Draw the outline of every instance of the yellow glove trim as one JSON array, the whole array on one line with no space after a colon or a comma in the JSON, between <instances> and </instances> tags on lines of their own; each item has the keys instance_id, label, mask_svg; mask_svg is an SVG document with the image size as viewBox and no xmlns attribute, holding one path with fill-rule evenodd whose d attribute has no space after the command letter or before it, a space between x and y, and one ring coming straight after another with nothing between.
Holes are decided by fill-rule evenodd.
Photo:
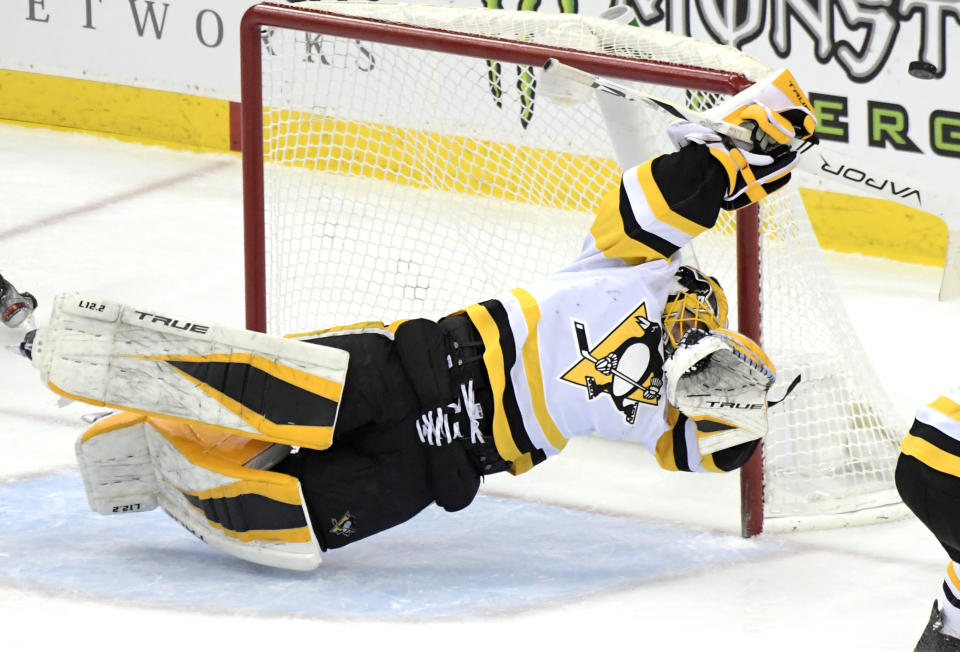
<instances>
[{"instance_id":1,"label":"yellow glove trim","mask_svg":"<svg viewBox=\"0 0 960 652\"><path fill-rule=\"evenodd\" d=\"M723 166L728 178L728 194L732 193L735 187L739 169L731 156L730 152L718 145L719 146L709 146L709 151Z\"/></svg>"},{"instance_id":2,"label":"yellow glove trim","mask_svg":"<svg viewBox=\"0 0 960 652\"><path fill-rule=\"evenodd\" d=\"M757 123L760 128L776 142L781 145L789 142L794 135L794 129L791 122L778 113L758 104L753 104L743 108L740 112L741 121L751 120Z\"/></svg>"}]
</instances>

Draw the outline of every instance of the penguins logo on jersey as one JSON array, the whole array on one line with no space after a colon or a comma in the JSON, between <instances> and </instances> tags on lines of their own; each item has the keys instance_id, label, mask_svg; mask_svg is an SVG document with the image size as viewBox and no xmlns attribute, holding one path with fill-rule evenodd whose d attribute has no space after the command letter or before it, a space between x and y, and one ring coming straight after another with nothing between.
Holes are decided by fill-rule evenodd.
<instances>
[{"instance_id":1,"label":"penguins logo on jersey","mask_svg":"<svg viewBox=\"0 0 960 652\"><path fill-rule=\"evenodd\" d=\"M663 330L661 324L647 319L646 304L642 304L594 346L590 346L585 324L580 321L573 320L576 341L581 359L562 376L563 380L585 387L588 399L592 400L602 394L608 394L617 410L623 413L627 423L634 423L639 403L657 405L661 396L663 359L660 349Z\"/></svg>"}]
</instances>

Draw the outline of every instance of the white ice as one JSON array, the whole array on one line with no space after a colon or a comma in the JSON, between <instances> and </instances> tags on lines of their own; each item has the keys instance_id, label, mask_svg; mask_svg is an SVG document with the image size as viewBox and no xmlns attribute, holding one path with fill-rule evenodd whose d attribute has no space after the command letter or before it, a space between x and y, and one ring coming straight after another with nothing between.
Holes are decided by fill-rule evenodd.
<instances>
[{"instance_id":1,"label":"white ice","mask_svg":"<svg viewBox=\"0 0 960 652\"><path fill-rule=\"evenodd\" d=\"M914 519L861 528L739 539L738 476L704 477L659 471L646 453L630 444L575 440L563 454L522 477L490 477L474 507L453 516L431 510L395 531L327 554L323 565L312 575L276 573L227 558L208 549L158 512L102 518L86 510L72 449L90 406L58 406L26 360L0 353L0 650L167 650L295 648L461 650L515 649L750 650L910 650L918 639L943 576L947 558L930 534ZM209 321L243 325L243 259L240 157L191 153L80 135L0 124L0 273L41 300L36 320L43 324L52 295L72 289ZM828 254L850 315L896 407L908 421L916 409L955 382L960 340L953 332L960 304L937 302L940 269L850 255ZM0 329L0 345L16 344L23 330Z\"/></svg>"}]
</instances>

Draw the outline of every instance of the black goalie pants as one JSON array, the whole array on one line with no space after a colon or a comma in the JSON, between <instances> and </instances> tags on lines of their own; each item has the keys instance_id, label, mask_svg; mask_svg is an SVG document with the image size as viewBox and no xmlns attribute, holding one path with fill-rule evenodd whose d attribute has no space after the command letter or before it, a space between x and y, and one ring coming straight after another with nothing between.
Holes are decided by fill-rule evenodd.
<instances>
[{"instance_id":1,"label":"black goalie pants","mask_svg":"<svg viewBox=\"0 0 960 652\"><path fill-rule=\"evenodd\" d=\"M895 473L896 486L904 502L926 527L933 533L944 548L952 561L960 563L960 477L941 472L928 466L911 456L900 454Z\"/></svg>"},{"instance_id":2,"label":"black goalie pants","mask_svg":"<svg viewBox=\"0 0 960 652\"><path fill-rule=\"evenodd\" d=\"M420 319L402 323L392 339L380 333L325 334L315 342L347 350L351 356L331 447L322 451L302 449L272 469L299 477L313 526L323 549L337 548L405 522L434 502L451 512L464 508L473 500L483 475L507 469L508 465L497 455L488 424L492 415L489 385L481 359L482 343L466 316L453 316L438 323ZM435 425L445 419L448 433L454 424L458 438L429 437L423 442L420 435L430 435L427 420ZM468 410L471 392L475 408ZM474 416L472 429L468 412Z\"/></svg>"}]
</instances>

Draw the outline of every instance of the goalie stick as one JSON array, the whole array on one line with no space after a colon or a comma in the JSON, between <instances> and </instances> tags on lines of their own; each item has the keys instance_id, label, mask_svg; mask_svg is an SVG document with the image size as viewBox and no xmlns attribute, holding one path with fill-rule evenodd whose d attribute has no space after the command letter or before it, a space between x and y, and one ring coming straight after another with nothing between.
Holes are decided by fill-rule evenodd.
<instances>
[{"instance_id":1,"label":"goalie stick","mask_svg":"<svg viewBox=\"0 0 960 652\"><path fill-rule=\"evenodd\" d=\"M594 89L628 101L640 102L666 113L676 118L698 124L730 138L740 145L751 146L751 131L746 128L716 119L673 103L669 101L565 64L551 57L544 65L538 88L542 94L557 100L578 102L587 100ZM795 139L789 144L793 147L808 143Z\"/></svg>"},{"instance_id":2,"label":"goalie stick","mask_svg":"<svg viewBox=\"0 0 960 652\"><path fill-rule=\"evenodd\" d=\"M578 321L574 321L574 324L579 351L582 357L590 362L596 364L599 360L590 353L588 340L584 324ZM627 376L615 368L610 370L610 374L628 383L637 389L646 390L637 381Z\"/></svg>"}]
</instances>

